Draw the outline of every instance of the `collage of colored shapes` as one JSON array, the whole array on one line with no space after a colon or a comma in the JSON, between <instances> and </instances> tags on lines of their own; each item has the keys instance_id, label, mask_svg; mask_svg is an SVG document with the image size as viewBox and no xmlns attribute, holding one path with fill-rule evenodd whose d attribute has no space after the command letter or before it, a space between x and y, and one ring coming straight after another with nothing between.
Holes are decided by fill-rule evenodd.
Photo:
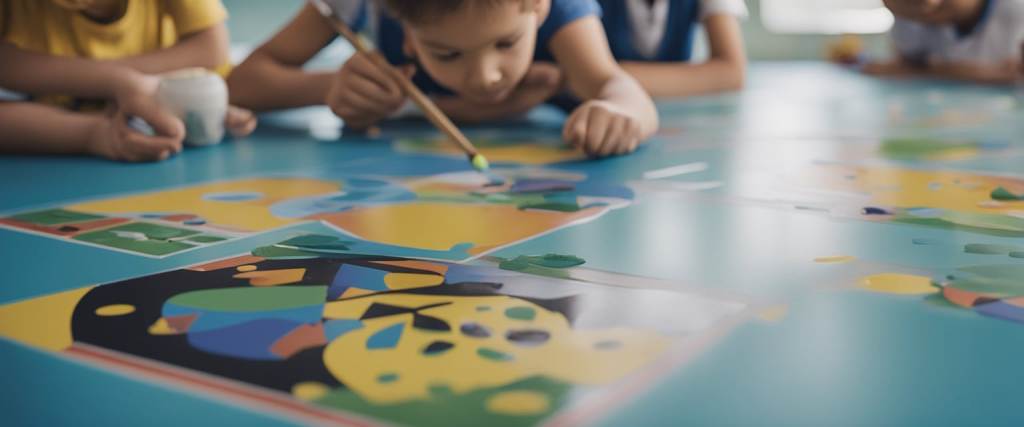
<instances>
[{"instance_id":1,"label":"collage of colored shapes","mask_svg":"<svg viewBox=\"0 0 1024 427\"><path fill-rule=\"evenodd\" d=\"M314 177L292 176L242 179L76 204L59 209L18 214L0 219L0 224L18 230L29 231L150 256L165 256L230 238L316 221L358 236L359 240L414 250L403 255L422 258L437 254L440 259L461 261L566 226L598 217L607 210L627 205L635 198L632 191L620 185L593 182L583 175L539 168L494 168L490 177L471 171L453 172L467 167L463 160L454 165L451 159L412 156L370 161L311 173ZM356 251L366 252L366 245Z\"/></svg>"},{"instance_id":2,"label":"collage of colored shapes","mask_svg":"<svg viewBox=\"0 0 1024 427\"><path fill-rule=\"evenodd\" d=\"M973 310L981 315L1007 320L1024 323L1024 264L990 264L970 266L958 268L955 274L947 275L943 281L937 282L928 277L908 274L884 273L861 278L860 288L876 292L903 295L924 295L927 302L939 306ZM984 255L1007 255L1018 258L1024 257L1024 248L1011 245L992 245L970 244L965 247L966 252Z\"/></svg>"},{"instance_id":3,"label":"collage of colored shapes","mask_svg":"<svg viewBox=\"0 0 1024 427\"><path fill-rule=\"evenodd\" d=\"M139 217L111 217L65 209L47 209L12 215L0 218L0 225L16 230L28 231L54 237L70 239L74 241L156 257L165 256L183 251L232 239L235 237L219 232L210 232L202 227L205 223L204 219L192 214L152 214Z\"/></svg>"},{"instance_id":4,"label":"collage of colored shapes","mask_svg":"<svg viewBox=\"0 0 1024 427\"><path fill-rule=\"evenodd\" d=\"M1018 178L945 171L934 171L865 166L816 165L792 176L792 182L802 187L870 196L871 201L866 203L862 210L863 218L878 221L885 221L1004 237L1024 237L1024 199L1019 198L1018 192L1024 191L1024 178Z\"/></svg>"},{"instance_id":5,"label":"collage of colored shapes","mask_svg":"<svg viewBox=\"0 0 1024 427\"><path fill-rule=\"evenodd\" d=\"M468 265L343 251L352 244L344 236L302 235L278 243L276 254L257 248L248 254L136 279L70 291L0 306L0 336L73 356L103 354L107 361L147 359L175 367L161 375L188 380L190 370L265 388L282 407L295 408L294 400L305 402L301 409L344 422L343 410L395 423L434 426L529 426L576 406L579 395L601 390L608 391L670 350L682 338L708 330L726 317L740 313L746 305L734 301L662 291L606 286L525 273L531 269L570 270L585 261L568 255L523 255L493 264ZM233 390L231 381L217 390L222 393ZM682 305L700 309L678 310Z\"/></svg>"}]
</instances>

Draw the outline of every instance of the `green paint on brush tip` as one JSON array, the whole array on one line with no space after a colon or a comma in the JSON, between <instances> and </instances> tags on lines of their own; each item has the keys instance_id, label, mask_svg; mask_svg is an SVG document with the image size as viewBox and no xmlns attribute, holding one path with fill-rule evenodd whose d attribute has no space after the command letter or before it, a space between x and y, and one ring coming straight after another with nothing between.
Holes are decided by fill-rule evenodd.
<instances>
[{"instance_id":1,"label":"green paint on brush tip","mask_svg":"<svg viewBox=\"0 0 1024 427\"><path fill-rule=\"evenodd\" d=\"M483 155L479 153L472 157L471 161L475 169L481 172L487 171L489 168L489 164L487 160Z\"/></svg>"}]
</instances>

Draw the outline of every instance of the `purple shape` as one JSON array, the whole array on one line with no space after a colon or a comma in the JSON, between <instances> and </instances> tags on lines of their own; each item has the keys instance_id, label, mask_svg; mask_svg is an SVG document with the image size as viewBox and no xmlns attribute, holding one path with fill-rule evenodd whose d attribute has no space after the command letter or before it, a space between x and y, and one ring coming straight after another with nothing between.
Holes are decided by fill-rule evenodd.
<instances>
[{"instance_id":1,"label":"purple shape","mask_svg":"<svg viewBox=\"0 0 1024 427\"><path fill-rule=\"evenodd\" d=\"M1024 323L1024 307L1017 306L1003 301L995 301L993 302L984 304L976 307L978 313L988 316Z\"/></svg>"},{"instance_id":2,"label":"purple shape","mask_svg":"<svg viewBox=\"0 0 1024 427\"><path fill-rule=\"evenodd\" d=\"M270 351L270 347L280 339L305 323L280 319L260 319L224 328L188 334L188 342L193 347L206 352L231 357L253 360L281 360L280 356Z\"/></svg>"},{"instance_id":3,"label":"purple shape","mask_svg":"<svg viewBox=\"0 0 1024 427\"><path fill-rule=\"evenodd\" d=\"M207 222L204 218L196 217L198 218L187 219L183 221L183 224L188 225L203 225Z\"/></svg>"},{"instance_id":4,"label":"purple shape","mask_svg":"<svg viewBox=\"0 0 1024 427\"><path fill-rule=\"evenodd\" d=\"M529 178L517 180L510 188L509 193L535 193L559 191L573 191L577 187L572 182L550 179L536 179Z\"/></svg>"},{"instance_id":5,"label":"purple shape","mask_svg":"<svg viewBox=\"0 0 1024 427\"><path fill-rule=\"evenodd\" d=\"M355 287L368 290L379 291L389 291L383 278L390 272L349 264L344 264L338 271L328 291L328 300L337 300L349 287Z\"/></svg>"}]
</instances>

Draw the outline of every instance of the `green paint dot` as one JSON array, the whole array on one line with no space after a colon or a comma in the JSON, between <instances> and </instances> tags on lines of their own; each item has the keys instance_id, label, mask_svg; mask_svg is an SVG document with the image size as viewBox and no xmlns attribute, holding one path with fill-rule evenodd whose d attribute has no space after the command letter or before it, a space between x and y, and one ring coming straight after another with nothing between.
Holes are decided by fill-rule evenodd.
<instances>
[{"instance_id":1,"label":"green paint dot","mask_svg":"<svg viewBox=\"0 0 1024 427\"><path fill-rule=\"evenodd\" d=\"M536 317L536 312L533 308L527 307L514 307L505 310L505 315L510 318L528 321L532 321Z\"/></svg>"},{"instance_id":2,"label":"green paint dot","mask_svg":"<svg viewBox=\"0 0 1024 427\"><path fill-rule=\"evenodd\" d=\"M481 348L476 352L480 356L491 360L500 361L511 361L514 359L512 355L489 349L485 348Z\"/></svg>"},{"instance_id":3,"label":"green paint dot","mask_svg":"<svg viewBox=\"0 0 1024 427\"><path fill-rule=\"evenodd\" d=\"M481 154L476 154L472 159L472 163L475 169L479 171L485 171L489 169L489 164L486 158Z\"/></svg>"},{"instance_id":4,"label":"green paint dot","mask_svg":"<svg viewBox=\"0 0 1024 427\"><path fill-rule=\"evenodd\" d=\"M536 263L547 267L558 268L566 268L581 265L585 263L585 260L573 255L569 255L547 254L540 258Z\"/></svg>"},{"instance_id":5,"label":"green paint dot","mask_svg":"<svg viewBox=\"0 0 1024 427\"><path fill-rule=\"evenodd\" d=\"M381 383L390 383L395 381L398 379L398 375L393 373L389 373L387 374L383 374L378 377L378 381Z\"/></svg>"},{"instance_id":6,"label":"green paint dot","mask_svg":"<svg viewBox=\"0 0 1024 427\"><path fill-rule=\"evenodd\" d=\"M480 312L484 312L492 310L490 306L478 306L477 308L476 306L476 311Z\"/></svg>"}]
</instances>

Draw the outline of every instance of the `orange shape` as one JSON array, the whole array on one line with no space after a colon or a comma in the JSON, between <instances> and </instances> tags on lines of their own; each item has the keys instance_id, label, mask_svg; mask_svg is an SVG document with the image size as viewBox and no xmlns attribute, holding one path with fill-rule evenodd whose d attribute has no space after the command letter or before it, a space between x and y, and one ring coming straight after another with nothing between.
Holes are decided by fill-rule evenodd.
<instances>
[{"instance_id":1,"label":"orange shape","mask_svg":"<svg viewBox=\"0 0 1024 427\"><path fill-rule=\"evenodd\" d=\"M967 308L972 308L976 300L979 298L990 296L984 294L962 290L951 286L945 286L942 291L943 296L952 303Z\"/></svg>"},{"instance_id":2,"label":"orange shape","mask_svg":"<svg viewBox=\"0 0 1024 427\"><path fill-rule=\"evenodd\" d=\"M243 265L236 268L237 271L242 272L248 272L253 271L258 269L255 265L250 265L246 264L248 265Z\"/></svg>"},{"instance_id":3,"label":"orange shape","mask_svg":"<svg viewBox=\"0 0 1024 427\"><path fill-rule=\"evenodd\" d=\"M595 217L605 211L607 207L593 207L574 212L557 212L533 210L521 210L514 206L504 205L467 205L428 203L416 203L403 205L379 206L333 213L315 215L309 218L323 220L367 240L385 244L433 250L447 250L458 244L469 242L476 246L468 252L479 255L480 248L492 249L524 240L582 220Z\"/></svg>"},{"instance_id":4,"label":"orange shape","mask_svg":"<svg viewBox=\"0 0 1024 427\"><path fill-rule=\"evenodd\" d=\"M408 261L374 261L373 264L379 264L395 266L413 269L417 270L434 272L441 275L445 275L448 269L447 265L428 262L407 260Z\"/></svg>"},{"instance_id":5,"label":"orange shape","mask_svg":"<svg viewBox=\"0 0 1024 427\"><path fill-rule=\"evenodd\" d=\"M222 260L196 266L186 268L186 270L204 272L213 271L240 266L242 265L259 263L259 262L264 261L264 258L252 256L253 255L244 255L238 257Z\"/></svg>"},{"instance_id":6,"label":"orange shape","mask_svg":"<svg viewBox=\"0 0 1024 427\"><path fill-rule=\"evenodd\" d=\"M237 274L233 276L234 278L245 279L250 279L250 285L259 287L266 286L273 286L298 282L302 280L307 269L301 268L296 269L269 270L265 271L254 271Z\"/></svg>"},{"instance_id":7,"label":"orange shape","mask_svg":"<svg viewBox=\"0 0 1024 427\"><path fill-rule=\"evenodd\" d=\"M295 354L305 349L320 346L327 344L326 336L321 323L311 325L307 324L301 326L279 339L270 346L270 351L284 359L288 359Z\"/></svg>"}]
</instances>

